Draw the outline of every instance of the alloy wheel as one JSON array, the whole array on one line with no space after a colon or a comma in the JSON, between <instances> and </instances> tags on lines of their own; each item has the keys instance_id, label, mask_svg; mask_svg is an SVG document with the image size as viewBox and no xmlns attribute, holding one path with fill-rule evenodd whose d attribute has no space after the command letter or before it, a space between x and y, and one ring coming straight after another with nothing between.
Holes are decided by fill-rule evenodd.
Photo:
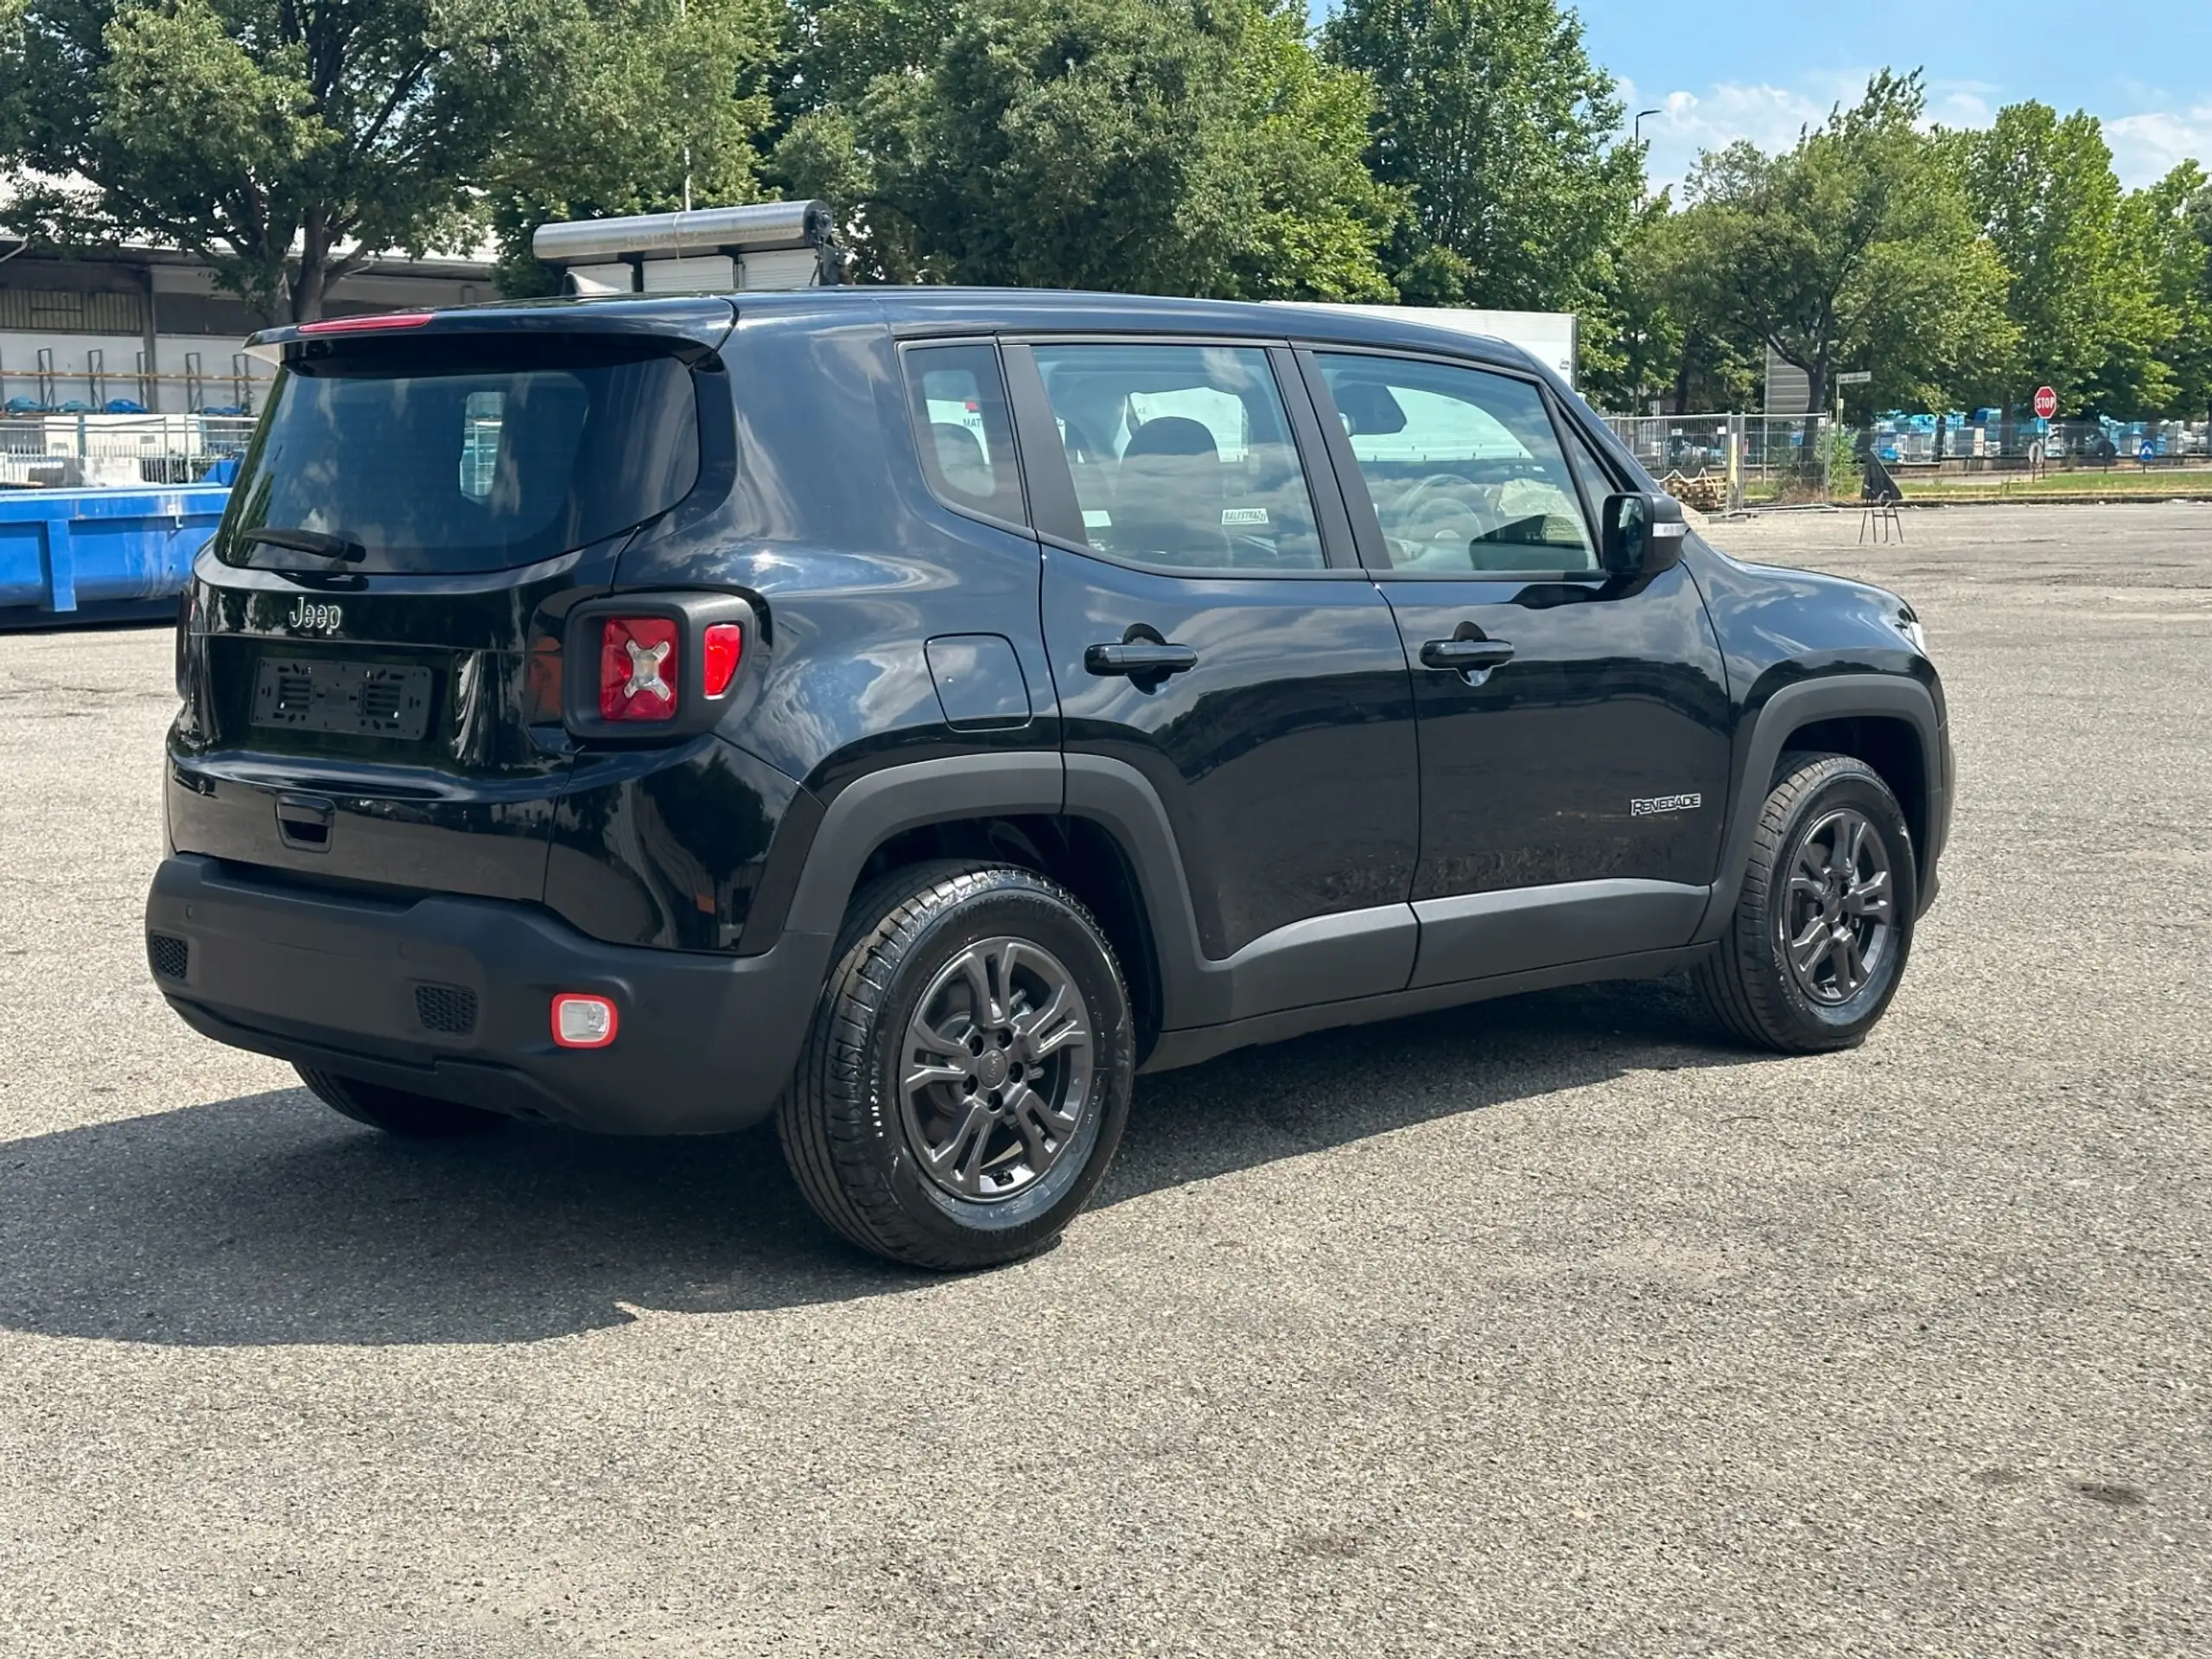
<instances>
[{"instance_id":1,"label":"alloy wheel","mask_svg":"<svg viewBox=\"0 0 2212 1659\"><path fill-rule=\"evenodd\" d=\"M1789 866L1787 901L1777 908L1782 953L1798 990L1816 1003L1837 1007L1857 995L1881 972L1896 944L1896 902L1890 853L1880 830L1864 812L1842 806L1820 816L1802 837Z\"/></svg>"},{"instance_id":2,"label":"alloy wheel","mask_svg":"<svg viewBox=\"0 0 2212 1659\"><path fill-rule=\"evenodd\" d=\"M905 1132L925 1173L940 1189L961 1199L989 1202L1009 1198L1035 1185L1062 1160L1082 1128L1093 1071L1091 1015L1071 974L1058 958L1031 941L1001 936L967 945L932 976L906 1027L901 1056L899 1091Z\"/></svg>"}]
</instances>

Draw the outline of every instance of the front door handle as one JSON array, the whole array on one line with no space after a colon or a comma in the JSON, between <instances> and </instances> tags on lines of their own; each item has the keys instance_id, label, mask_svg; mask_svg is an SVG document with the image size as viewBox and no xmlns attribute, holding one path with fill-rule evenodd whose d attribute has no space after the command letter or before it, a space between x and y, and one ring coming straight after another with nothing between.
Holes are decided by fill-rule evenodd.
<instances>
[{"instance_id":1,"label":"front door handle","mask_svg":"<svg viewBox=\"0 0 2212 1659\"><path fill-rule=\"evenodd\" d=\"M1194 669L1198 659L1196 649L1182 645L1140 639L1117 644L1094 644L1086 648L1084 659L1086 671L1101 677L1122 676L1135 679L1161 677Z\"/></svg>"},{"instance_id":2,"label":"front door handle","mask_svg":"<svg viewBox=\"0 0 2212 1659\"><path fill-rule=\"evenodd\" d=\"M1433 639L1423 644L1419 653L1422 665L1431 669L1468 672L1489 671L1510 660L1516 652L1511 642L1486 639Z\"/></svg>"}]
</instances>

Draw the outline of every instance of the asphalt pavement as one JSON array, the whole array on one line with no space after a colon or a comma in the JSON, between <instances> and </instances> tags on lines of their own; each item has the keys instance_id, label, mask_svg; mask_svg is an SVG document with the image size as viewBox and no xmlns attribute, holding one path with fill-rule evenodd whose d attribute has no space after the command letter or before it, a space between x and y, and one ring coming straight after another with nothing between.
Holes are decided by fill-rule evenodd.
<instances>
[{"instance_id":1,"label":"asphalt pavement","mask_svg":"<svg viewBox=\"0 0 2212 1659\"><path fill-rule=\"evenodd\" d=\"M1672 982L1576 989L1300 1041L1141 1082L1123 1154L1096 1204L1054 1252L1015 1269L949 1280L893 1270L841 1246L801 1206L766 1135L710 1142L620 1142L520 1128L460 1145L394 1144L317 1106L280 1065L200 1039L165 1009L145 969L140 912L159 843L160 735L172 709L165 630L0 636L0 1654L474 1655L2205 1653L2212 1627L2212 505L1909 511L1904 544L1859 545L1857 514L1773 514L1712 532L1739 556L1870 577L1915 601L1948 683L1963 784L1942 889L1887 1021L1853 1053L1782 1060L1728 1046Z\"/></svg>"}]
</instances>

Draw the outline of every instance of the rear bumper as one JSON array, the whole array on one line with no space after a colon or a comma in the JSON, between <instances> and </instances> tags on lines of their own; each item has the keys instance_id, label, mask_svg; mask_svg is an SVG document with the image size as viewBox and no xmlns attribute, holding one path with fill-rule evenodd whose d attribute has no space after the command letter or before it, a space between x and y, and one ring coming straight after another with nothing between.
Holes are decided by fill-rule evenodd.
<instances>
[{"instance_id":1,"label":"rear bumper","mask_svg":"<svg viewBox=\"0 0 2212 1659\"><path fill-rule=\"evenodd\" d=\"M156 984L187 1023L214 1039L315 1068L515 1116L609 1133L659 1135L741 1129L771 1112L794 1067L827 969L830 938L787 932L768 953L747 958L609 945L587 938L537 907L510 901L441 895L391 900L264 881L244 868L187 854L165 859L156 874L146 912ZM620 1010L619 1037L604 1050L562 1050L550 1039L550 998L563 990L609 996Z\"/></svg>"}]
</instances>

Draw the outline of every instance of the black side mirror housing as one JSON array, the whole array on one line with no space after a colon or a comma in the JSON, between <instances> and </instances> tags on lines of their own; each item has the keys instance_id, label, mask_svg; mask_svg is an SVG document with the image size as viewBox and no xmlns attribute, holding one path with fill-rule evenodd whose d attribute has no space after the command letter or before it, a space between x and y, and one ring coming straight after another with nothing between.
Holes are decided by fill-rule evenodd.
<instances>
[{"instance_id":1,"label":"black side mirror housing","mask_svg":"<svg viewBox=\"0 0 2212 1659\"><path fill-rule=\"evenodd\" d=\"M1680 562L1688 529L1679 500L1662 492L1618 493L1606 498L1603 506L1600 555L1605 569L1612 575L1651 576Z\"/></svg>"}]
</instances>

